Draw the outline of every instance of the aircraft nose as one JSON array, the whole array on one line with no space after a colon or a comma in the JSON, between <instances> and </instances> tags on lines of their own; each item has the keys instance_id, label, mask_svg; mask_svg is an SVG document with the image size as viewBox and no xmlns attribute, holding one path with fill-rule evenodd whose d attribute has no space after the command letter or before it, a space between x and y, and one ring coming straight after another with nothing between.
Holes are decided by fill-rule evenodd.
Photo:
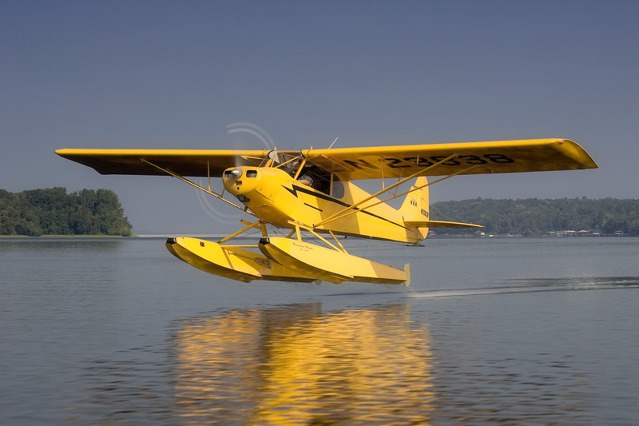
<instances>
[{"instance_id":1,"label":"aircraft nose","mask_svg":"<svg viewBox=\"0 0 639 426\"><path fill-rule=\"evenodd\" d=\"M223 178L223 183L226 190L236 196L244 194L254 189L259 181L259 174L256 168L234 167L235 168L230 168L224 171Z\"/></svg>"},{"instance_id":2,"label":"aircraft nose","mask_svg":"<svg viewBox=\"0 0 639 426\"><path fill-rule=\"evenodd\" d=\"M223 176L223 184L226 189L234 193L233 189L239 190L242 183L240 179L242 175L242 168L230 168L224 171Z\"/></svg>"},{"instance_id":3,"label":"aircraft nose","mask_svg":"<svg viewBox=\"0 0 639 426\"><path fill-rule=\"evenodd\" d=\"M239 168L231 168L224 171L223 176L224 181L225 181L229 180L234 181L238 179L242 176L242 170Z\"/></svg>"}]
</instances>

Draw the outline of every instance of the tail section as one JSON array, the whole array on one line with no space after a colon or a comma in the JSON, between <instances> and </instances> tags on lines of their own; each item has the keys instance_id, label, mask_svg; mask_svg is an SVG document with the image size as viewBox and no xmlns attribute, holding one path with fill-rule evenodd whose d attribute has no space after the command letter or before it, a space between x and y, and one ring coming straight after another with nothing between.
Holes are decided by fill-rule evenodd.
<instances>
[{"instance_id":1,"label":"tail section","mask_svg":"<svg viewBox=\"0 0 639 426\"><path fill-rule=\"evenodd\" d=\"M415 227L420 241L426 238L428 232L428 228L424 223L429 221L429 190L427 178L422 176L417 179L399 210L405 223L409 227Z\"/></svg>"},{"instance_id":2,"label":"tail section","mask_svg":"<svg viewBox=\"0 0 639 426\"><path fill-rule=\"evenodd\" d=\"M429 209L429 194L428 183L426 177L419 177L411 189L411 191L406 197L400 209L404 222L405 226L416 230L420 241L427 237L429 228L483 228L482 225L467 223L434 220L430 220Z\"/></svg>"}]
</instances>

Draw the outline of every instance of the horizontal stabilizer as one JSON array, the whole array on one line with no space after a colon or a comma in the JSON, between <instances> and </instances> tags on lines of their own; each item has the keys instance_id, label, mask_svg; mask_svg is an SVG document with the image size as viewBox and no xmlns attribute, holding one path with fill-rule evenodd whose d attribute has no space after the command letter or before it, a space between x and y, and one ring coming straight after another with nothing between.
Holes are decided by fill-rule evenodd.
<instances>
[{"instance_id":1,"label":"horizontal stabilizer","mask_svg":"<svg viewBox=\"0 0 639 426\"><path fill-rule=\"evenodd\" d=\"M440 228L483 228L484 226L476 224L456 222L445 221L429 220L424 221L405 221L405 225L411 227L417 227Z\"/></svg>"}]
</instances>

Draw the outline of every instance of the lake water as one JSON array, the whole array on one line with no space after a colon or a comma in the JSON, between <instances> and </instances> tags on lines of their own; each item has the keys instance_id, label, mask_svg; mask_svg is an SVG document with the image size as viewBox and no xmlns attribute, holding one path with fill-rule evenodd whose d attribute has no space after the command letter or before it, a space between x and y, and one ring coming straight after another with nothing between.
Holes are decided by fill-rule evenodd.
<instances>
[{"instance_id":1,"label":"lake water","mask_svg":"<svg viewBox=\"0 0 639 426\"><path fill-rule=\"evenodd\" d=\"M0 425L67 424L155 424L160 425L241 424L397 424L636 425L639 421L639 238L551 238L545 239L432 239L420 248L370 242L353 243L351 252L399 267L411 262L412 287L356 284L237 283L200 272L170 256L160 239L76 240L0 240Z\"/></svg>"}]
</instances>

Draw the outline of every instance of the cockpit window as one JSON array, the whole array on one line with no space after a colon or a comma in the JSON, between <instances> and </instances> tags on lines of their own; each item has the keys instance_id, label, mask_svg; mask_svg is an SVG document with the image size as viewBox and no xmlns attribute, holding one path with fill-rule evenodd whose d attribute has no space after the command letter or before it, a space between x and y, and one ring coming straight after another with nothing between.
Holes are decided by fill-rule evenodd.
<instances>
[{"instance_id":1,"label":"cockpit window","mask_svg":"<svg viewBox=\"0 0 639 426\"><path fill-rule=\"evenodd\" d=\"M335 198L342 198L344 195L344 186L343 184L335 174L332 174L331 196Z\"/></svg>"},{"instance_id":2,"label":"cockpit window","mask_svg":"<svg viewBox=\"0 0 639 426\"><path fill-rule=\"evenodd\" d=\"M309 182L313 188L321 192L336 198L342 198L344 194L344 188L343 184L339 179L339 178L329 171L318 167L307 162L304 168L298 176L298 180L304 179L304 181Z\"/></svg>"},{"instance_id":3,"label":"cockpit window","mask_svg":"<svg viewBox=\"0 0 639 426\"><path fill-rule=\"evenodd\" d=\"M284 167L290 175L296 178L298 182L309 186L321 192L336 198L342 198L344 195L344 185L335 174L328 170L321 168L309 161L304 161L301 156L287 158L285 155L279 159L285 160L276 167ZM298 170L300 166L303 166L302 170Z\"/></svg>"}]
</instances>

